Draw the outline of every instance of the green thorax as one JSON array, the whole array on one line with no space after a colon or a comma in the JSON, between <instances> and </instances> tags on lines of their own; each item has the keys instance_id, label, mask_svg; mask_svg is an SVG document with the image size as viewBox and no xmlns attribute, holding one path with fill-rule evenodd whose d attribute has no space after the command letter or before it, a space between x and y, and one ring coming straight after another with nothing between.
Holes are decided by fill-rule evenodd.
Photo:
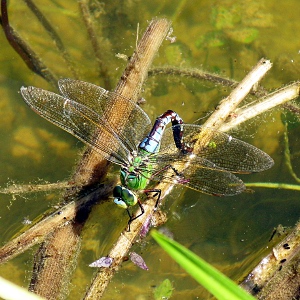
<instances>
[{"instance_id":1,"label":"green thorax","mask_svg":"<svg viewBox=\"0 0 300 300\"><path fill-rule=\"evenodd\" d=\"M145 189L151 176L151 172L152 168L150 163L147 160L149 153L143 150L139 150L138 156L134 157L130 166L126 168L121 168L120 178L122 185L123 185L130 189L135 190L141 190Z\"/></svg>"}]
</instances>

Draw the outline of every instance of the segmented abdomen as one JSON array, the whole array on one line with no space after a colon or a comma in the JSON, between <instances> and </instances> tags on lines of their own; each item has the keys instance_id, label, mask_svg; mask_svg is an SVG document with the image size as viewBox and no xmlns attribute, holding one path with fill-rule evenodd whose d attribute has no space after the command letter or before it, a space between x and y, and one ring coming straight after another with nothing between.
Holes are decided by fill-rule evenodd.
<instances>
[{"instance_id":1,"label":"segmented abdomen","mask_svg":"<svg viewBox=\"0 0 300 300\"><path fill-rule=\"evenodd\" d=\"M169 110L157 118L152 129L146 138L139 144L139 148L146 151L150 153L155 153L159 151L160 144L162 136L166 126L171 122L172 126L179 125L183 124L183 120L179 116L177 113L171 110ZM183 145L182 139L183 131L183 126L177 126L172 128L173 132L174 141L177 148L182 149Z\"/></svg>"}]
</instances>

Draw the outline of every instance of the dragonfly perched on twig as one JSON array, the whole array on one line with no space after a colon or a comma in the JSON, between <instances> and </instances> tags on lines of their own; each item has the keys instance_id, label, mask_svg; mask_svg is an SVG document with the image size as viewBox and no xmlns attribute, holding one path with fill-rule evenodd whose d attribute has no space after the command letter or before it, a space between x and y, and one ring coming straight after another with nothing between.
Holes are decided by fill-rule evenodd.
<instances>
[{"instance_id":1,"label":"dragonfly perched on twig","mask_svg":"<svg viewBox=\"0 0 300 300\"><path fill-rule=\"evenodd\" d=\"M151 121L145 112L131 100L90 83L71 79L60 79L58 85L62 96L36 87L21 87L21 93L26 103L41 116L70 133L91 147L105 158L121 167L120 176L122 185L117 185L113 190L114 202L127 210L129 217L128 224L143 214L144 210L134 191L144 190L148 192L157 192L159 201L160 190L145 190L150 180L179 184L204 193L219 196L229 196L239 194L245 190L244 182L231 173L244 173L259 172L270 168L274 163L270 156L256 147L218 131L198 125L184 124L178 114L170 110L159 116L151 129ZM132 112L124 128L120 130L117 125L109 116L109 108L116 99L120 102L123 107L129 107ZM210 138L209 142L196 155L193 151L196 141L195 136L204 130L209 132ZM134 217L128 209L138 203L141 209L141 213ZM97 138L98 131L103 131L108 138L105 143ZM168 123L172 123L171 128L164 129Z\"/></svg>"}]
</instances>

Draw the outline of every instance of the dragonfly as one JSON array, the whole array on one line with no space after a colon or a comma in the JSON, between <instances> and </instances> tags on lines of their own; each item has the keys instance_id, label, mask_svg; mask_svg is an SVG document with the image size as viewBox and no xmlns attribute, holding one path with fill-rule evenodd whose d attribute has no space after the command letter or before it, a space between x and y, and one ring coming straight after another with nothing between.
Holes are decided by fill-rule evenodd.
<instances>
[{"instance_id":1,"label":"dragonfly","mask_svg":"<svg viewBox=\"0 0 300 300\"><path fill-rule=\"evenodd\" d=\"M150 181L163 182L181 185L210 195L221 196L232 196L241 193L245 190L245 184L234 173L249 173L263 171L272 167L275 162L268 154L254 146L217 130L193 124L185 124L176 112L169 110L157 118L153 126L151 126L151 121L143 109L131 100L93 84L78 80L66 78L58 80L58 85L61 95L35 87L21 87L21 94L27 104L39 115L76 137L111 162L120 166L120 177L121 185L116 185L113 191L114 203L127 210L129 217L128 225L143 214L144 210L141 202L136 195L138 191L153 192L158 195L157 204L160 197L160 190L152 189L146 189ZM118 123L110 114L110 109L117 100L121 108L129 109L131 115L127 120L125 126L121 129ZM197 141L195 137L204 130L209 133L210 141L196 154L194 150ZM137 203L141 211L136 217L128 210ZM98 138L99 131L105 136L105 140ZM172 126L166 128L170 122Z\"/></svg>"}]
</instances>

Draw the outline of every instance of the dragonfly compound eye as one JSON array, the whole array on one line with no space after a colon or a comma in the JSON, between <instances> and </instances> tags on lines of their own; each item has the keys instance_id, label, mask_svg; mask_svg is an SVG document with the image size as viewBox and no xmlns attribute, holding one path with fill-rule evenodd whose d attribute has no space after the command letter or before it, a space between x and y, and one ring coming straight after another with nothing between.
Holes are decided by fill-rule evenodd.
<instances>
[{"instance_id":1,"label":"dragonfly compound eye","mask_svg":"<svg viewBox=\"0 0 300 300\"><path fill-rule=\"evenodd\" d=\"M135 194L133 192L126 188L119 185L118 185L113 189L114 203L116 204L120 207L126 209L131 206L135 205L137 202L137 198Z\"/></svg>"},{"instance_id":2,"label":"dragonfly compound eye","mask_svg":"<svg viewBox=\"0 0 300 300\"><path fill-rule=\"evenodd\" d=\"M126 203L121 199L123 198L114 198L114 203L120 207L124 209L127 209L128 207Z\"/></svg>"}]
</instances>

